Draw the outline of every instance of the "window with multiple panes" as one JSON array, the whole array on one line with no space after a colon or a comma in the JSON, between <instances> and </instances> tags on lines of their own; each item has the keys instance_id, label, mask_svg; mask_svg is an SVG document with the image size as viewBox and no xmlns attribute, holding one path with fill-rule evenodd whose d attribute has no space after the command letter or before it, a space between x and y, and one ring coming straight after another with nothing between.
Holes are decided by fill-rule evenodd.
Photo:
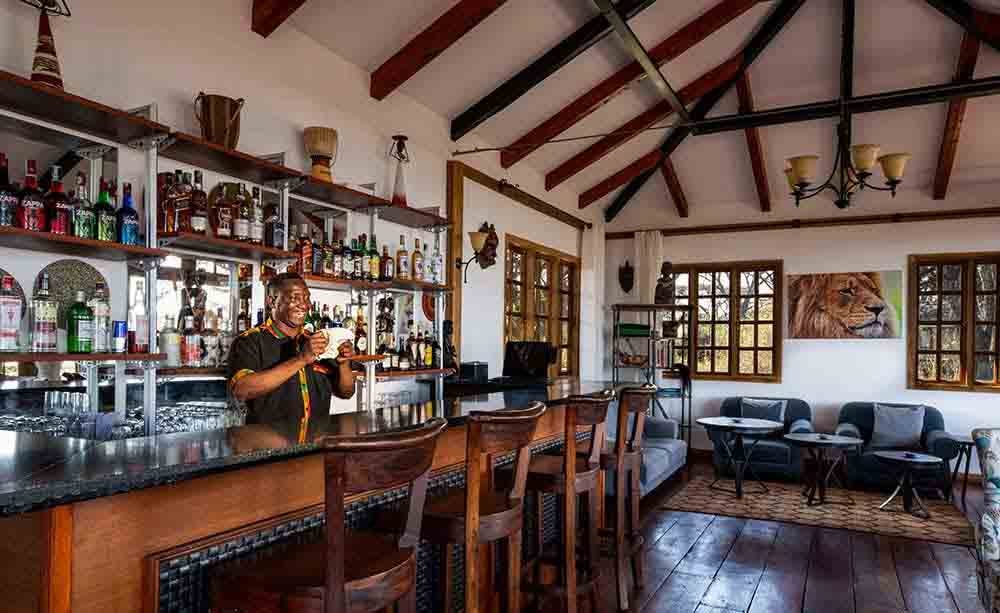
<instances>
[{"instance_id":1,"label":"window with multiple panes","mask_svg":"<svg viewBox=\"0 0 1000 613\"><path fill-rule=\"evenodd\" d=\"M1000 253L979 254L910 256L909 307L909 353L908 376L911 387L936 389L979 390L1000 389L1000 378L997 371L998 353L998 268Z\"/></svg>"},{"instance_id":2,"label":"window with multiple panes","mask_svg":"<svg viewBox=\"0 0 1000 613\"><path fill-rule=\"evenodd\" d=\"M689 364L689 353L693 352L692 374L696 377L717 379L722 378L780 381L780 317L782 312L781 263L777 261L765 262L744 262L674 266L674 303L680 305L691 304L695 307L690 314L680 311L661 313L663 320L680 320L685 317L691 317L692 338L685 337L687 325L678 326L674 357L677 363Z\"/></svg>"},{"instance_id":3,"label":"window with multiple panes","mask_svg":"<svg viewBox=\"0 0 1000 613\"><path fill-rule=\"evenodd\" d=\"M550 342L557 349L557 361L551 374L560 376L578 374L579 259L575 257L507 234L505 254L505 305L504 340L535 340Z\"/></svg>"}]
</instances>

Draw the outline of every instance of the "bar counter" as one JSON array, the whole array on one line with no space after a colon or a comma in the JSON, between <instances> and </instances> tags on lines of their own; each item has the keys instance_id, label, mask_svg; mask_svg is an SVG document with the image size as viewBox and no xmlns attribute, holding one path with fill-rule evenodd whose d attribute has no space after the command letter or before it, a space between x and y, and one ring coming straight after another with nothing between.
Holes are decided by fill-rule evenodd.
<instances>
[{"instance_id":1,"label":"bar counter","mask_svg":"<svg viewBox=\"0 0 1000 613\"><path fill-rule=\"evenodd\" d=\"M101 442L0 431L0 551L7 561L0 573L6 611L81 612L204 611L204 571L214 564L278 540L322 527L323 475L320 439L325 435L394 431L437 417L447 418L449 427L438 440L430 489L460 487L464 482L465 418L471 411L496 411L542 401L551 406L536 430L535 446L558 445L563 433L561 402L572 395L598 392L609 383L568 380L543 387L448 399L365 412L315 417L301 435L298 423L260 425ZM360 526L376 507L397 501L405 491L366 493L348 500L348 522ZM422 547L419 610L430 611L441 603L431 576L440 565Z\"/></svg>"}]
</instances>

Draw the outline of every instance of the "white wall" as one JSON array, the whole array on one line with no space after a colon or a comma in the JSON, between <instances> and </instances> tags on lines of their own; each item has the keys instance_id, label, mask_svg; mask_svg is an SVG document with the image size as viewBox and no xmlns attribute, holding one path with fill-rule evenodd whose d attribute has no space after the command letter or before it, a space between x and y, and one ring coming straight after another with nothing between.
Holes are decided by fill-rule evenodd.
<instances>
[{"instance_id":1,"label":"white wall","mask_svg":"<svg viewBox=\"0 0 1000 613\"><path fill-rule=\"evenodd\" d=\"M992 393L934 392L906 389L906 346L904 322L904 338L893 340L784 340L782 384L694 381L694 417L716 414L723 398L735 395L758 395L799 397L811 403L816 428L829 431L834 427L841 404L854 400L871 400L927 403L942 410L948 431L967 434L973 427L1000 426L999 398ZM826 228L666 238L664 256L675 264L766 259L783 259L785 274L819 273L882 270L906 270L907 255L918 254L1000 250L1000 220L974 220ZM617 280L617 269L625 257L632 259L632 240L609 241L606 286L607 305L633 300L622 293ZM709 448L708 440L696 428L696 447Z\"/></svg>"},{"instance_id":2,"label":"white wall","mask_svg":"<svg viewBox=\"0 0 1000 613\"><path fill-rule=\"evenodd\" d=\"M249 0L177 0L167 3L151 0L90 0L75 7L72 19L51 19L66 90L123 109L156 102L159 121L176 129L199 134L191 103L199 91L245 98L239 148L254 155L287 151L287 165L307 170L309 164L301 143L302 127L322 124L339 130L340 152L334 172L337 179L360 183L376 181L383 196L391 190L392 170L385 158L392 134L407 133L413 161L407 175L411 206L437 206L444 214L446 163L454 146L448 134L449 121L398 91L379 103L369 97L369 73L326 49L287 22L266 40L251 32ZM29 74L37 29L37 12L18 2L0 3L0 67L21 74ZM488 214L466 212L466 220L501 222L516 234L577 254L575 239L566 247L564 226L550 236L531 233L537 225L527 208L504 199L490 203ZM591 355L600 355L593 321L598 311L597 266L603 257L603 241L588 240L583 269L585 303L581 305L589 332L583 340ZM600 210L576 211L577 194L565 188L545 192L541 176L522 164L510 178L528 191L565 210L600 221ZM127 149L122 151L120 180L141 183L143 168L141 156ZM467 163L493 176L504 176L496 153L462 158ZM395 245L401 230L381 221L376 231L380 241ZM473 301L491 318L503 310L501 302ZM597 362L585 360L583 376L595 376ZM360 220L352 222L351 232L367 231L367 224ZM474 138L465 138L462 146L491 145ZM484 342L500 343L499 327L494 338L484 337ZM462 89L460 79L440 86ZM161 171L180 166L164 159ZM405 229L410 244L415 233ZM211 185L218 177L205 177ZM13 159L13 169L22 163Z\"/></svg>"}]
</instances>

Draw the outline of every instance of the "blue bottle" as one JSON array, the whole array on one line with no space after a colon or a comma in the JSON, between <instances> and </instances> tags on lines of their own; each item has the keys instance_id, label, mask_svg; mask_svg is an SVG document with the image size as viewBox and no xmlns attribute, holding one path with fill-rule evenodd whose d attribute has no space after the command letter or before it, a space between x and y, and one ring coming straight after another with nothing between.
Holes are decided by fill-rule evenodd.
<instances>
[{"instance_id":1,"label":"blue bottle","mask_svg":"<svg viewBox=\"0 0 1000 613\"><path fill-rule=\"evenodd\" d=\"M132 187L130 183L123 184L123 192L122 207L116 212L117 224L117 238L119 243L126 245L140 245L139 229L140 225L139 220L139 215L133 206L132 193Z\"/></svg>"}]
</instances>

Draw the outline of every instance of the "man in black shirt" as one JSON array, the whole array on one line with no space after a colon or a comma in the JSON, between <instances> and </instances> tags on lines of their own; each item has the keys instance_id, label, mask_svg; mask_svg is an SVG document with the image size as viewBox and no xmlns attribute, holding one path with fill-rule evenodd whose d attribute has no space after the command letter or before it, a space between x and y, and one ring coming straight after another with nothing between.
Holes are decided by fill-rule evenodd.
<instances>
[{"instance_id":1,"label":"man in black shirt","mask_svg":"<svg viewBox=\"0 0 1000 613\"><path fill-rule=\"evenodd\" d=\"M301 439L307 431L310 419L328 416L332 394L342 398L351 398L354 393L354 375L349 363L354 353L350 341L341 344L337 357L332 362L320 363L316 360L328 347L328 338L321 333L309 334L301 328L311 304L309 290L302 278L292 272L275 275L268 285L267 292L271 305L272 316L263 324L238 335L231 348L228 363L229 386L233 397L248 404L247 423L265 423L297 428Z\"/></svg>"}]
</instances>

